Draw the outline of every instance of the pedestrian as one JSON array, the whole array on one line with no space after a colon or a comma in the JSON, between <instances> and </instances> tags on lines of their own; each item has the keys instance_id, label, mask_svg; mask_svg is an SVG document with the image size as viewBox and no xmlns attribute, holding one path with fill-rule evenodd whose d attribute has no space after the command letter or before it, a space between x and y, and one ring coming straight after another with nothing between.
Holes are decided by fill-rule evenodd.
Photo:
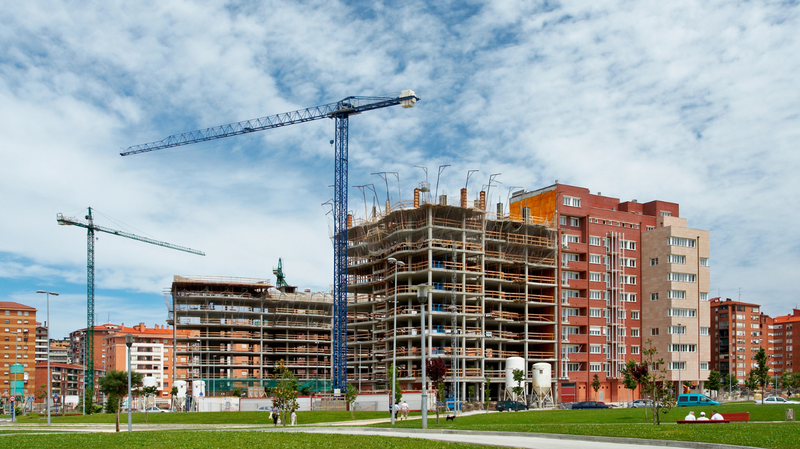
<instances>
[{"instance_id":1,"label":"pedestrian","mask_svg":"<svg viewBox=\"0 0 800 449\"><path fill-rule=\"evenodd\" d=\"M280 412L279 408L275 405L273 405L271 412L272 417L274 424L274 426L277 426L279 419L279 412Z\"/></svg>"},{"instance_id":2,"label":"pedestrian","mask_svg":"<svg viewBox=\"0 0 800 449\"><path fill-rule=\"evenodd\" d=\"M409 406L405 400L404 399L400 407L403 419L406 420L408 419L409 407Z\"/></svg>"},{"instance_id":3,"label":"pedestrian","mask_svg":"<svg viewBox=\"0 0 800 449\"><path fill-rule=\"evenodd\" d=\"M294 426L296 425L297 415L295 411L296 410L292 410L291 415L291 425Z\"/></svg>"},{"instance_id":4,"label":"pedestrian","mask_svg":"<svg viewBox=\"0 0 800 449\"><path fill-rule=\"evenodd\" d=\"M696 419L695 415L693 411L690 411L688 415L683 419L686 421L695 421Z\"/></svg>"},{"instance_id":5,"label":"pedestrian","mask_svg":"<svg viewBox=\"0 0 800 449\"><path fill-rule=\"evenodd\" d=\"M711 420L715 420L719 421L724 420L724 417L720 413L715 410L714 410L711 417Z\"/></svg>"},{"instance_id":6,"label":"pedestrian","mask_svg":"<svg viewBox=\"0 0 800 449\"><path fill-rule=\"evenodd\" d=\"M701 412L700 417L696 419L699 421L705 421L709 420L706 416L705 412Z\"/></svg>"},{"instance_id":7,"label":"pedestrian","mask_svg":"<svg viewBox=\"0 0 800 449\"><path fill-rule=\"evenodd\" d=\"M395 420L397 420L400 410L400 406L398 402L395 402L394 406L394 410Z\"/></svg>"}]
</instances>

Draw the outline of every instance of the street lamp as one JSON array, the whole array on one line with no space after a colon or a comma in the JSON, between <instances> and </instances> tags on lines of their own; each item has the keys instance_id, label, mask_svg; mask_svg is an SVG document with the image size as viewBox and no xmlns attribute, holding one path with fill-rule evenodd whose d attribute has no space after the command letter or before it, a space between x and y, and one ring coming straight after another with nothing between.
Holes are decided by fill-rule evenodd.
<instances>
[{"instance_id":1,"label":"street lamp","mask_svg":"<svg viewBox=\"0 0 800 449\"><path fill-rule=\"evenodd\" d=\"M17 347L19 330L15 331L17 332L12 332L15 338L14 343L15 354L14 363L12 366L14 377L12 392L12 396L16 402L17 386L17 381L18 377L17 374L19 370L17 359ZM12 422L16 421L15 411L16 409L15 402L12 402L11 406L12 412Z\"/></svg>"},{"instance_id":2,"label":"street lamp","mask_svg":"<svg viewBox=\"0 0 800 449\"><path fill-rule=\"evenodd\" d=\"M133 336L127 335L125 339L125 343L127 347L127 351L128 379L128 432L132 432L132 411L131 376L131 349L133 342Z\"/></svg>"},{"instance_id":3,"label":"street lamp","mask_svg":"<svg viewBox=\"0 0 800 449\"><path fill-rule=\"evenodd\" d=\"M427 395L426 364L426 354L425 347L426 343L425 320L425 307L428 297L427 292L432 286L424 284L410 287L413 290L417 290L417 299L421 308L421 372L422 376L421 401L422 425L422 429L427 429L427 410L428 406Z\"/></svg>"},{"instance_id":4,"label":"street lamp","mask_svg":"<svg viewBox=\"0 0 800 449\"><path fill-rule=\"evenodd\" d=\"M47 425L51 426L51 397L52 393L51 388L51 382L52 374L50 364L50 335L49 330L51 325L49 313L50 310L49 305L49 295L58 296L58 293L39 290L37 294L46 294L47 300L47 319L46 323L47 333L47 399L46 403L47 411ZM85 408L85 397L83 407Z\"/></svg>"},{"instance_id":5,"label":"street lamp","mask_svg":"<svg viewBox=\"0 0 800 449\"><path fill-rule=\"evenodd\" d=\"M396 374L397 370L396 359L397 317L397 296L398 292L397 277L399 267L405 266L405 263L394 258L390 257L387 261L395 266L394 275L394 297L393 320L394 320L393 327L393 347L392 370L392 395L390 399L391 417L391 424L395 425L395 412L394 405L396 394L395 388L396 384Z\"/></svg>"},{"instance_id":6,"label":"street lamp","mask_svg":"<svg viewBox=\"0 0 800 449\"><path fill-rule=\"evenodd\" d=\"M198 344L199 359L200 365L200 374L199 372L200 377L201 385L203 385L204 391L205 389L205 385L201 382L203 382L202 374L203 376L202 365L202 344L201 340L197 339L196 341ZM205 395L205 391L204 392L203 390L204 397Z\"/></svg>"}]
</instances>

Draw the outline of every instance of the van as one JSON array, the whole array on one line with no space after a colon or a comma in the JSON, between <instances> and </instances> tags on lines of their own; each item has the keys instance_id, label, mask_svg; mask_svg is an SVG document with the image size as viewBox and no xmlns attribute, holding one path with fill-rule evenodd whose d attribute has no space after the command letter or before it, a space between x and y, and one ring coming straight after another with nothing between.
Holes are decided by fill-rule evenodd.
<instances>
[{"instance_id":1,"label":"van","mask_svg":"<svg viewBox=\"0 0 800 449\"><path fill-rule=\"evenodd\" d=\"M717 406L721 404L719 402L712 399L707 396L700 394L681 394L678 398L677 406L680 407L708 406Z\"/></svg>"}]
</instances>

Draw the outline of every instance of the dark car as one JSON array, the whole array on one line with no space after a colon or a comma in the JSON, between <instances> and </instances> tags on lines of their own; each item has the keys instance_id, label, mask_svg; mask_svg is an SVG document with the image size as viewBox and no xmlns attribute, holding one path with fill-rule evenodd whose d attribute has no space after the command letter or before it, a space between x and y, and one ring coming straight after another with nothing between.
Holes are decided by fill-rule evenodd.
<instances>
[{"instance_id":1,"label":"dark car","mask_svg":"<svg viewBox=\"0 0 800 449\"><path fill-rule=\"evenodd\" d=\"M518 402L514 401L499 401L496 406L496 410L501 412L509 410L510 411L528 410L529 406L523 403Z\"/></svg>"},{"instance_id":2,"label":"dark car","mask_svg":"<svg viewBox=\"0 0 800 449\"><path fill-rule=\"evenodd\" d=\"M611 407L603 402L595 401L585 401L583 402L579 402L572 405L572 409L605 409Z\"/></svg>"}]
</instances>

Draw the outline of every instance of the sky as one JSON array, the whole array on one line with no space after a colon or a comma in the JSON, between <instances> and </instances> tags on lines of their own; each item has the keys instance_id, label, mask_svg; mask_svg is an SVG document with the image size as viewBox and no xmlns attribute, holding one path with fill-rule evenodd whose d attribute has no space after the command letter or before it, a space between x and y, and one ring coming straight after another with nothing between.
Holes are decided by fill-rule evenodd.
<instances>
[{"instance_id":1,"label":"sky","mask_svg":"<svg viewBox=\"0 0 800 449\"><path fill-rule=\"evenodd\" d=\"M558 181L624 200L677 202L690 227L711 230L712 295L763 304L765 314L786 315L799 302L794 278L800 261L800 151L800 4L795 1L445 1L365 2L321 1L34 1L6 3L0 11L0 186L0 300L36 306L43 321L47 299L36 290L59 292L50 302L53 339L86 325L86 229L56 225L56 213L81 219L92 206L95 224L204 251L204 258L98 232L96 244L96 322L166 324L165 295L175 274L270 279L280 257L289 284L327 292L332 281L332 220L326 203L333 197L333 121L324 120L141 155L120 157L122 149L184 132L338 101L346 96L398 96L403 89L413 89L422 100L412 109L386 108L351 117L349 141L349 210L363 218L365 197L354 185L374 184L365 201L384 203L388 186L375 172L389 172L388 193L392 202L411 200L413 189L426 178L454 201L472 169L467 192L472 200L497 172L488 203L505 202L511 188L539 189Z\"/></svg>"}]
</instances>

